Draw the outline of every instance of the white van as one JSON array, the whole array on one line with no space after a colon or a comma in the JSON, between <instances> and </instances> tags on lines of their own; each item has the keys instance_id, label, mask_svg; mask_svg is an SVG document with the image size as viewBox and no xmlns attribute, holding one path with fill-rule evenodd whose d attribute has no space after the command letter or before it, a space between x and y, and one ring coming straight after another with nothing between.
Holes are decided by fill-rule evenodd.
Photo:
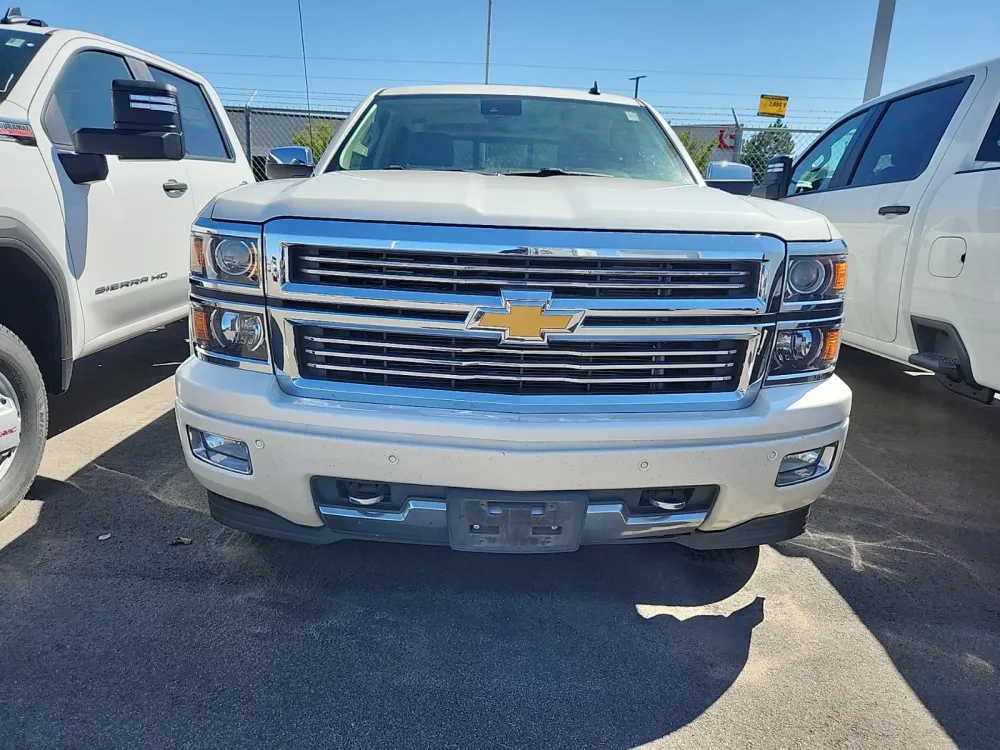
<instances>
[{"instance_id":1,"label":"white van","mask_svg":"<svg viewBox=\"0 0 1000 750\"><path fill-rule=\"evenodd\" d=\"M762 194L821 212L839 228L849 246L849 263L844 341L857 348L934 371L953 390L989 403L1000 386L1000 111L1000 58L929 80L865 103L838 120L793 165L787 157L772 158Z\"/></svg>"}]
</instances>

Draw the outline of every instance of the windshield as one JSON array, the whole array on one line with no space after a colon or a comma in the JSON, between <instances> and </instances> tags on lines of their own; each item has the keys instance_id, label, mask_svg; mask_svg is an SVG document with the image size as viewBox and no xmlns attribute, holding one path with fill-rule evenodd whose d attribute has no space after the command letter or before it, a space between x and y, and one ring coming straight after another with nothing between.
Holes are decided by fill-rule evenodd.
<instances>
[{"instance_id":1,"label":"windshield","mask_svg":"<svg viewBox=\"0 0 1000 750\"><path fill-rule=\"evenodd\" d=\"M41 45L49 38L42 34L29 33L12 30L0 29L0 102L5 99Z\"/></svg>"},{"instance_id":2,"label":"windshield","mask_svg":"<svg viewBox=\"0 0 1000 750\"><path fill-rule=\"evenodd\" d=\"M377 96L340 149L327 170L366 170L407 169L480 172L492 174L535 173L544 176L566 172L665 181L690 184L694 181L683 161L653 116L641 105L634 106L559 98L453 95Z\"/></svg>"}]
</instances>

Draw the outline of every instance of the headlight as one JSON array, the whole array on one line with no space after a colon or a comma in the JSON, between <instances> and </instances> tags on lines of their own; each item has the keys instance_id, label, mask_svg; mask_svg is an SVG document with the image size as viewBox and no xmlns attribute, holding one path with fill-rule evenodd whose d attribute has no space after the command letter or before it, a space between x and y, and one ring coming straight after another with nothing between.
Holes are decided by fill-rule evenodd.
<instances>
[{"instance_id":1,"label":"headlight","mask_svg":"<svg viewBox=\"0 0 1000 750\"><path fill-rule=\"evenodd\" d=\"M819 379L831 373L839 354L840 342L840 323L822 325L805 323L798 327L777 330L768 381L774 383L803 382Z\"/></svg>"},{"instance_id":2,"label":"headlight","mask_svg":"<svg viewBox=\"0 0 1000 750\"><path fill-rule=\"evenodd\" d=\"M839 301L844 297L847 279L847 263L846 256L792 256L789 261L786 277L786 285L784 299L785 303L811 303L831 301Z\"/></svg>"},{"instance_id":3,"label":"headlight","mask_svg":"<svg viewBox=\"0 0 1000 750\"><path fill-rule=\"evenodd\" d=\"M193 275L204 279L245 285L260 286L260 262L259 239L251 236L237 236L200 232L196 228L191 237L190 270Z\"/></svg>"},{"instance_id":4,"label":"headlight","mask_svg":"<svg viewBox=\"0 0 1000 750\"><path fill-rule=\"evenodd\" d=\"M240 359L265 363L268 359L265 330L264 312L230 308L221 302L218 306L191 300L191 333L199 355L215 356L217 361L238 365Z\"/></svg>"}]
</instances>

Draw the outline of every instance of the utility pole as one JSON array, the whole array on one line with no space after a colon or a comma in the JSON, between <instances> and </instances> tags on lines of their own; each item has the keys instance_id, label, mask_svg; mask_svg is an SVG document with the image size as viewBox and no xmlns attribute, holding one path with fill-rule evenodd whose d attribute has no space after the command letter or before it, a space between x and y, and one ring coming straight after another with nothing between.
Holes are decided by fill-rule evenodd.
<instances>
[{"instance_id":1,"label":"utility pole","mask_svg":"<svg viewBox=\"0 0 1000 750\"><path fill-rule=\"evenodd\" d=\"M628 79L635 82L634 93L634 98L638 99L639 95L639 83L641 79L648 77L647 75L637 75Z\"/></svg>"},{"instance_id":2,"label":"utility pole","mask_svg":"<svg viewBox=\"0 0 1000 750\"><path fill-rule=\"evenodd\" d=\"M490 65L491 43L492 19L493 0L488 0L487 34L486 41L485 79L485 83L489 85L489 71Z\"/></svg>"},{"instance_id":3,"label":"utility pole","mask_svg":"<svg viewBox=\"0 0 1000 750\"><path fill-rule=\"evenodd\" d=\"M895 4L896 0L879 0L864 94L864 101L868 101L879 96L881 92L888 47L893 20Z\"/></svg>"}]
</instances>

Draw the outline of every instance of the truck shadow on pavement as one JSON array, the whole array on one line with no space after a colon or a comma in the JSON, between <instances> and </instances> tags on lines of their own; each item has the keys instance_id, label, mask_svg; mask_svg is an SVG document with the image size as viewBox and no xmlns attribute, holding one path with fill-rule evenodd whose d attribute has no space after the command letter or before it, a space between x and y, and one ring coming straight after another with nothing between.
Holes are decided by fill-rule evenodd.
<instances>
[{"instance_id":1,"label":"truck shadow on pavement","mask_svg":"<svg viewBox=\"0 0 1000 750\"><path fill-rule=\"evenodd\" d=\"M763 598L718 606L725 614L685 613L684 609L723 601L742 589L757 566L757 551L724 563L701 561L673 545L586 548L573 555L509 556L459 554L450 549L349 542L316 548L253 537L218 526L208 515L203 492L184 466L172 413L167 413L77 472L65 482L38 480L30 496L39 515L35 524L0 547L0 733L13 746L108 746L415 747L631 747L663 737L701 716L733 683L746 665L752 634L765 615ZM193 542L171 546L179 536Z\"/></svg>"},{"instance_id":2,"label":"truck shadow on pavement","mask_svg":"<svg viewBox=\"0 0 1000 750\"><path fill-rule=\"evenodd\" d=\"M844 351L838 371L855 392L847 451L833 485L813 510L807 535L775 546L785 555L808 557L840 593L880 643L917 696L960 747L1000 748L1000 727L995 718L1000 701L1000 459L1000 406L988 407L950 393L931 377L906 375L902 367L853 350Z\"/></svg>"},{"instance_id":3,"label":"truck shadow on pavement","mask_svg":"<svg viewBox=\"0 0 1000 750\"><path fill-rule=\"evenodd\" d=\"M177 367L190 354L187 339L187 321L180 321L142 335L83 359L75 363L70 391L50 401L49 437L53 437L138 393L143 390L172 376Z\"/></svg>"}]
</instances>

